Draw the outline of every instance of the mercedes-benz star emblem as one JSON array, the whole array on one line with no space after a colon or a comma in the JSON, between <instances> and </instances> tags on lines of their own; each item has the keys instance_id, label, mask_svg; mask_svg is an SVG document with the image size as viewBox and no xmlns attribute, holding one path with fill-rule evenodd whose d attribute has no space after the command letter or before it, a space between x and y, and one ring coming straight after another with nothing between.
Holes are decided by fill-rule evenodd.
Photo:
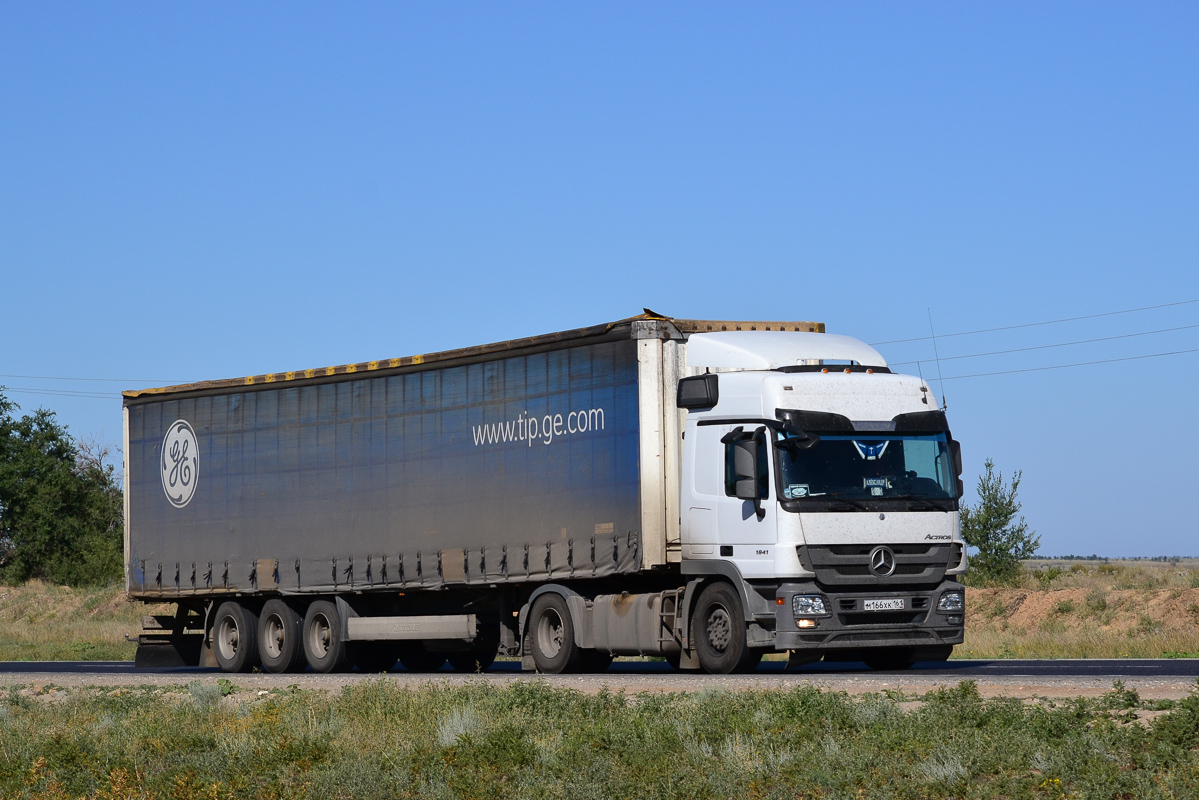
<instances>
[{"instance_id":1,"label":"mercedes-benz star emblem","mask_svg":"<svg viewBox=\"0 0 1199 800\"><path fill-rule=\"evenodd\" d=\"M888 577L895 571L895 558L894 553L887 547L881 546L875 548L870 555L870 570L880 577Z\"/></svg>"}]
</instances>

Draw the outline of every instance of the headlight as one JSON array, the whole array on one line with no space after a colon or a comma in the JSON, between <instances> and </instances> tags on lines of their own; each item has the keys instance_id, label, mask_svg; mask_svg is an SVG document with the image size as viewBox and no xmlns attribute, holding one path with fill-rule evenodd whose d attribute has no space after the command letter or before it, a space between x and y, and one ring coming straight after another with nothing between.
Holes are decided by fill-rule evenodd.
<instances>
[{"instance_id":1,"label":"headlight","mask_svg":"<svg viewBox=\"0 0 1199 800\"><path fill-rule=\"evenodd\" d=\"M951 591L941 595L938 604L938 611L947 612L959 612L964 610L964 593L956 591Z\"/></svg>"},{"instance_id":2,"label":"headlight","mask_svg":"<svg viewBox=\"0 0 1199 800\"><path fill-rule=\"evenodd\" d=\"M823 615L827 613L825 602L823 597L818 595L797 595L793 597L793 611L795 616Z\"/></svg>"}]
</instances>

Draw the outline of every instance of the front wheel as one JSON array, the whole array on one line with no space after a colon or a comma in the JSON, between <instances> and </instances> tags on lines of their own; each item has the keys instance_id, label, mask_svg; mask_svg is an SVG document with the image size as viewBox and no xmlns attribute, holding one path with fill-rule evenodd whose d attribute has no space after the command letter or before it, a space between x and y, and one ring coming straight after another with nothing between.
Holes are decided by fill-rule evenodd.
<instances>
[{"instance_id":1,"label":"front wheel","mask_svg":"<svg viewBox=\"0 0 1199 800\"><path fill-rule=\"evenodd\" d=\"M549 592L540 596L533 605L528 622L534 663L539 672L553 674L576 671L581 661L581 652L574 640L573 622L565 598L555 593Z\"/></svg>"},{"instance_id":2,"label":"front wheel","mask_svg":"<svg viewBox=\"0 0 1199 800\"><path fill-rule=\"evenodd\" d=\"M751 650L746 643L746 627L740 599L735 589L729 583L719 582L708 585L700 594L692 617L691 640L701 667L707 672L713 674L724 674L749 671L756 667L762 656L762 650Z\"/></svg>"}]
</instances>

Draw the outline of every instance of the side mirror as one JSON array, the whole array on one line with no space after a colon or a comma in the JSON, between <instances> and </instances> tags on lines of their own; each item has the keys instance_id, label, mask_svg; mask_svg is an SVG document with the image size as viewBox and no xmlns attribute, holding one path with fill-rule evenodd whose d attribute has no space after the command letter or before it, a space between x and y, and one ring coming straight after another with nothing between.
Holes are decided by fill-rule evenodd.
<instances>
[{"instance_id":1,"label":"side mirror","mask_svg":"<svg viewBox=\"0 0 1199 800\"><path fill-rule=\"evenodd\" d=\"M706 374L681 379L677 385L676 406L685 409L706 409L714 407L717 403L719 398L719 386L717 374Z\"/></svg>"},{"instance_id":2,"label":"side mirror","mask_svg":"<svg viewBox=\"0 0 1199 800\"><path fill-rule=\"evenodd\" d=\"M956 476L961 477L963 470L963 466L961 450L961 446L959 442L955 440L950 440L950 446L954 469Z\"/></svg>"},{"instance_id":3,"label":"side mirror","mask_svg":"<svg viewBox=\"0 0 1199 800\"><path fill-rule=\"evenodd\" d=\"M733 443L734 449L735 494L738 499L757 501L759 497L758 484L758 459L757 454L758 442L755 438L741 439Z\"/></svg>"}]
</instances>

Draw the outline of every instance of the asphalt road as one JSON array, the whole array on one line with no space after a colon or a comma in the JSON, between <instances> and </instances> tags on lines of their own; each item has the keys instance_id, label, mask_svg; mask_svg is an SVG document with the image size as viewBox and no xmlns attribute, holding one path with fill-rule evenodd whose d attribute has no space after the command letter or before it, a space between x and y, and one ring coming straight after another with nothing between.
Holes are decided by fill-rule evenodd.
<instances>
[{"instance_id":1,"label":"asphalt road","mask_svg":"<svg viewBox=\"0 0 1199 800\"><path fill-rule=\"evenodd\" d=\"M864 676L921 676L947 678L958 680L999 677L1010 678L1142 678L1199 679L1199 659L1075 659L1041 660L1001 659L997 660L955 660L917 664L902 672L874 672L861 663L833 663L819 662L788 671L783 661L764 661L752 676L785 675L794 677L831 678L853 675ZM131 662L0 661L0 675L17 677L23 674L56 675L134 676L141 675L199 676L221 674L215 669L189 668L135 668ZM664 662L615 661L605 675L617 680L622 676L676 676L701 677L691 673L677 673ZM521 674L518 661L502 661L493 665L486 675L513 676ZM449 676L458 674L447 668L434 676ZM398 676L410 674L398 670L392 674ZM304 673L308 677L322 677L311 673Z\"/></svg>"}]
</instances>

